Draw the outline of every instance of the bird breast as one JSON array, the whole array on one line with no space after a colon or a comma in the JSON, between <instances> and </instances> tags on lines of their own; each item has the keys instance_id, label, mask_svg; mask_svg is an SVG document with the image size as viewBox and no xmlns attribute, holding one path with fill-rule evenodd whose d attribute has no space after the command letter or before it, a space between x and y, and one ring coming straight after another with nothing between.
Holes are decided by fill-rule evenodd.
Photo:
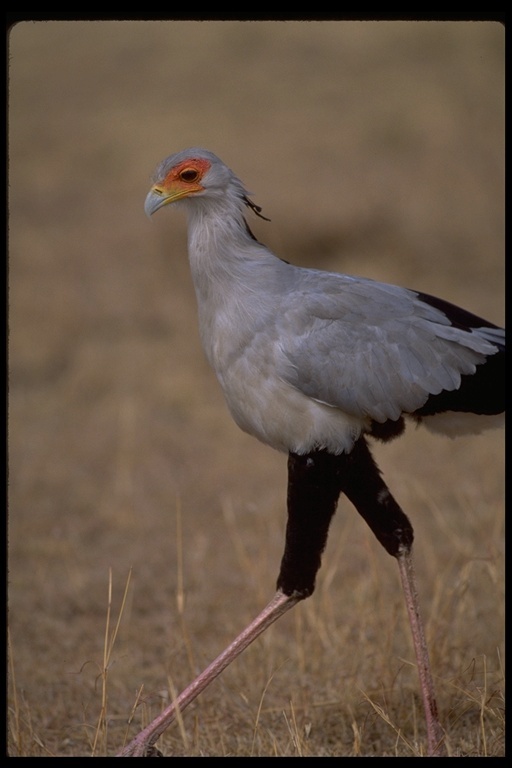
<instances>
[{"instance_id":1,"label":"bird breast","mask_svg":"<svg viewBox=\"0 0 512 768\"><path fill-rule=\"evenodd\" d=\"M325 448L332 453L350 452L361 433L366 420L345 413L340 409L333 407L309 397L275 374L275 364L271 350L267 349L267 355L263 358L252 350L246 350L245 354L231 360L230 364L217 373L229 409L235 421L241 429L277 450L299 454L308 453L314 449Z\"/></svg>"},{"instance_id":2,"label":"bird breast","mask_svg":"<svg viewBox=\"0 0 512 768\"><path fill-rule=\"evenodd\" d=\"M200 304L199 314L202 343L209 361L217 376L233 419L241 429L277 450L301 454L324 447L333 453L349 452L369 420L343 411L304 393L290 381L296 376L287 353L286 335L282 333L280 306L272 297L272 293L245 295L244 301L238 301L223 292L222 305L213 309L212 301Z\"/></svg>"}]
</instances>

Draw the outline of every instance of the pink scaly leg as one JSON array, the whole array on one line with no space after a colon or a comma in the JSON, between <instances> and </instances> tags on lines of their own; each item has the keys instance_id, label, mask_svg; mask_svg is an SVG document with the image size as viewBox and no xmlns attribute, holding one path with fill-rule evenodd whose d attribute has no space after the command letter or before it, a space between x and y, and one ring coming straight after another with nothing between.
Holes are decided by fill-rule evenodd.
<instances>
[{"instance_id":1,"label":"pink scaly leg","mask_svg":"<svg viewBox=\"0 0 512 768\"><path fill-rule=\"evenodd\" d=\"M396 555L411 629L426 720L428 755L438 757L447 756L444 740L445 736L439 720L434 687L424 629L420 613L412 554L412 550L405 550Z\"/></svg>"},{"instance_id":2,"label":"pink scaly leg","mask_svg":"<svg viewBox=\"0 0 512 768\"><path fill-rule=\"evenodd\" d=\"M154 744L161 735L174 720L178 712L183 710L205 689L212 683L229 664L233 661L263 632L302 598L295 595L287 596L282 592L278 590L273 598L261 612L214 661L156 718L133 739L117 756L122 757L141 757L150 756L154 749Z\"/></svg>"}]
</instances>

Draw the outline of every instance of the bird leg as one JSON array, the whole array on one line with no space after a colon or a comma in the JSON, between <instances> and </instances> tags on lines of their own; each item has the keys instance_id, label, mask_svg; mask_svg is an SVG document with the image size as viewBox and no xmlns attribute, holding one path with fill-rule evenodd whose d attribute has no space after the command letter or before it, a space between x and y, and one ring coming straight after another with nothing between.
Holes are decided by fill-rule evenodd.
<instances>
[{"instance_id":1,"label":"bird leg","mask_svg":"<svg viewBox=\"0 0 512 768\"><path fill-rule=\"evenodd\" d=\"M329 526L335 511L340 493L339 458L325 451L316 451L306 455L289 454L288 463L288 489L287 500L288 516L285 549L281 564L277 585L285 594L299 593L304 598L312 594L315 587L315 579L321 563L321 556L326 544Z\"/></svg>"},{"instance_id":2,"label":"bird leg","mask_svg":"<svg viewBox=\"0 0 512 768\"><path fill-rule=\"evenodd\" d=\"M275 596L263 610L211 664L156 718L118 754L122 757L150 756L155 753L154 743L181 712L233 661L265 630L298 602L312 594L326 541L329 527L341 491L349 498L388 552L397 558L411 627L426 717L428 754L432 756L446 756L443 732L438 719L433 683L424 632L419 610L411 551L413 532L411 524L389 492L364 440L360 439L350 454L333 455L321 449L306 455L288 454L288 517L285 546Z\"/></svg>"},{"instance_id":3,"label":"bird leg","mask_svg":"<svg viewBox=\"0 0 512 768\"><path fill-rule=\"evenodd\" d=\"M205 688L261 634L273 623L300 600L306 598L313 592L316 574L320 566L321 554L325 546L330 521L334 513L339 493L339 484L337 470L338 458L322 451L306 456L290 454L288 465L289 472L287 505L288 509L288 518L285 549L275 596L263 610L211 664L156 718L117 755L123 757L150 756L154 751L154 743L174 720L179 712L184 710Z\"/></svg>"},{"instance_id":4,"label":"bird leg","mask_svg":"<svg viewBox=\"0 0 512 768\"><path fill-rule=\"evenodd\" d=\"M444 732L439 720L436 698L428 651L423 624L419 610L419 603L412 554L411 550L400 552L397 556L397 560L408 613L419 676L427 727L427 743L428 755L440 757L447 756L444 740Z\"/></svg>"},{"instance_id":5,"label":"bird leg","mask_svg":"<svg viewBox=\"0 0 512 768\"><path fill-rule=\"evenodd\" d=\"M412 635L426 720L428 756L446 756L443 731L439 719L434 687L424 629L420 613L412 555L413 530L410 522L390 493L385 483L364 439L359 439L350 455L339 457L342 463L346 464L346 473L342 474L342 490L365 520L385 549L397 559Z\"/></svg>"},{"instance_id":6,"label":"bird leg","mask_svg":"<svg viewBox=\"0 0 512 768\"><path fill-rule=\"evenodd\" d=\"M127 745L117 756L124 757L139 757L150 756L154 749L154 743L174 720L179 712L184 710L205 688L261 634L273 623L300 600L302 596L294 595L287 596L282 591L278 590L273 598L263 610L209 666L158 716Z\"/></svg>"}]
</instances>

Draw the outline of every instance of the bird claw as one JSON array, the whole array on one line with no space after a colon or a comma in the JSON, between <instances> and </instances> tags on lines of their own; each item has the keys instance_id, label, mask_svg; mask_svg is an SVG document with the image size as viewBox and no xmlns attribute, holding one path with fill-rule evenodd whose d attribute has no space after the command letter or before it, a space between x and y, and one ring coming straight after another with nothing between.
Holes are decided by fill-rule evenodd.
<instances>
[{"instance_id":1,"label":"bird claw","mask_svg":"<svg viewBox=\"0 0 512 768\"><path fill-rule=\"evenodd\" d=\"M163 753L156 747L143 741L139 741L135 737L116 757L164 757Z\"/></svg>"}]
</instances>

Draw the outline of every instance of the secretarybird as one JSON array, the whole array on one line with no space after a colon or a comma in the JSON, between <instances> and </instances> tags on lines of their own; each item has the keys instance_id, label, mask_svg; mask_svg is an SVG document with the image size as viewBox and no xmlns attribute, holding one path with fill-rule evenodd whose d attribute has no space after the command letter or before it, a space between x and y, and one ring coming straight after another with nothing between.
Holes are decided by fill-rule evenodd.
<instances>
[{"instance_id":1,"label":"secretarybird","mask_svg":"<svg viewBox=\"0 0 512 768\"><path fill-rule=\"evenodd\" d=\"M419 292L358 277L297 267L277 257L253 237L244 215L247 209L261 215L241 181L215 154L196 147L169 156L157 168L144 206L148 215L178 200L188 214L188 247L190 266L197 299L201 339L206 355L220 382L229 410L240 428L273 448L288 453L287 526L285 548L274 598L232 644L119 754L123 756L155 755L154 743L173 720L213 679L274 621L313 592L329 526L341 493L348 497L386 550L397 559L412 633L426 720L428 755L445 756L444 732L440 725L423 626L418 605L412 557L413 528L386 486L368 448L368 437L386 441L402 433L406 418L449 435L479 432L483 428L499 426L505 407L504 363L505 330L447 302Z\"/></svg>"}]
</instances>

